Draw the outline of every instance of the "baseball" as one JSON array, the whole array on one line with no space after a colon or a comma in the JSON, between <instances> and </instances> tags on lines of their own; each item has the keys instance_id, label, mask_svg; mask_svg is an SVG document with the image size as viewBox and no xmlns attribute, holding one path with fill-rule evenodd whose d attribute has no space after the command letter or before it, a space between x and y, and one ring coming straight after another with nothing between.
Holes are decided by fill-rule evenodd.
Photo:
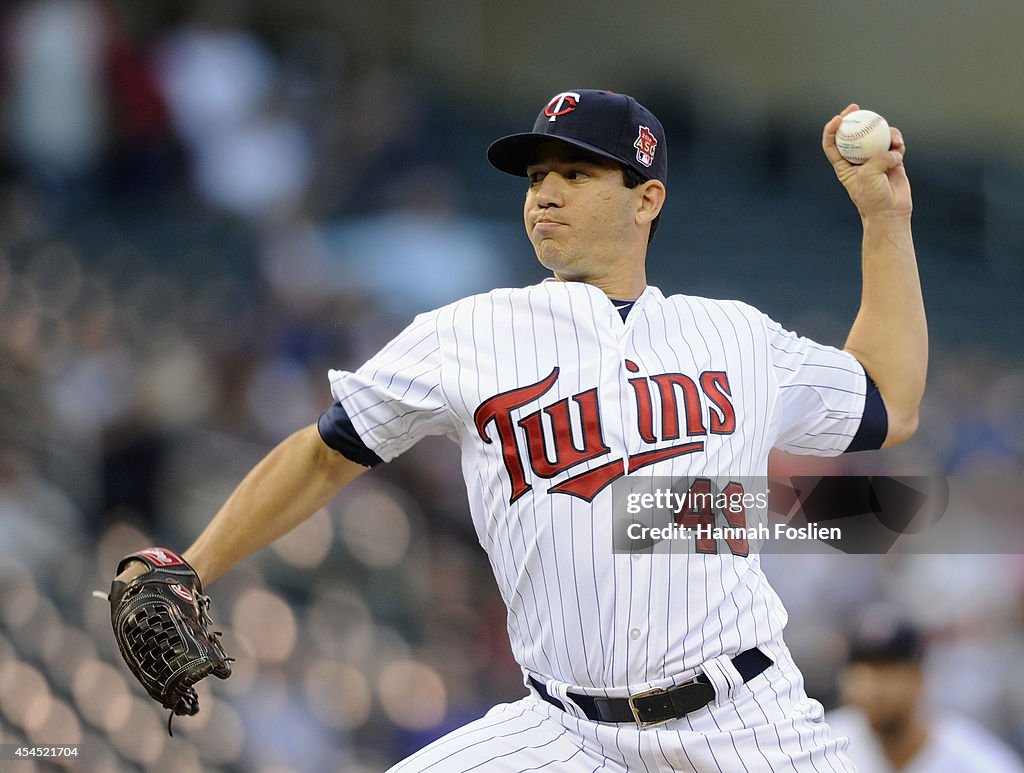
<instances>
[{"instance_id":1,"label":"baseball","mask_svg":"<svg viewBox=\"0 0 1024 773\"><path fill-rule=\"evenodd\" d=\"M855 110L844 117L836 133L836 145L843 158L854 164L862 164L878 153L889 150L891 143L889 125L883 117L871 110Z\"/></svg>"}]
</instances>

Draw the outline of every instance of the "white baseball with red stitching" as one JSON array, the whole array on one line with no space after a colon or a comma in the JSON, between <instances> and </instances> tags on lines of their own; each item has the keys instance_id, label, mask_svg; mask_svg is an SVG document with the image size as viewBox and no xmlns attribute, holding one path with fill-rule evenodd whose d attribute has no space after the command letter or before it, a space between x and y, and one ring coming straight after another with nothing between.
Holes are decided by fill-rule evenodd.
<instances>
[{"instance_id":1,"label":"white baseball with red stitching","mask_svg":"<svg viewBox=\"0 0 1024 773\"><path fill-rule=\"evenodd\" d=\"M854 164L862 164L878 153L889 150L891 143L890 127L884 117L870 110L856 110L844 117L836 133L836 145L843 158Z\"/></svg>"}]
</instances>

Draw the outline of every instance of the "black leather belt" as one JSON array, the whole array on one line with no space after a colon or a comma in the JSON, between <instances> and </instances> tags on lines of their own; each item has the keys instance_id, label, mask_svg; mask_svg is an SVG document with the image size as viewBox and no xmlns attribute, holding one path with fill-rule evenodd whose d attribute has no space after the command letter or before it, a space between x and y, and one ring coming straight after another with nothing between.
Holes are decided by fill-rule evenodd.
<instances>
[{"instance_id":1,"label":"black leather belt","mask_svg":"<svg viewBox=\"0 0 1024 773\"><path fill-rule=\"evenodd\" d=\"M668 689L656 688L623 698L606 698L569 692L568 696L591 721L617 723L635 722L641 728L663 724L707 705L715 698L715 691L710 680L703 672L687 682ZM766 670L774 662L759 649L754 648L738 654L731 662L746 683ZM566 706L559 699L549 694L545 686L530 675L527 679L544 700L564 711Z\"/></svg>"}]
</instances>

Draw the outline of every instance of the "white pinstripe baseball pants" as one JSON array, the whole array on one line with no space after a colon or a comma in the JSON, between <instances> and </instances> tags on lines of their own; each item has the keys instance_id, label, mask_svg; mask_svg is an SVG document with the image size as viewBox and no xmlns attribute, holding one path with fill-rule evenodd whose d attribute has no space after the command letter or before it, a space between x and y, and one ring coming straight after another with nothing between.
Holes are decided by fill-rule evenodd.
<instances>
[{"instance_id":1,"label":"white pinstripe baseball pants","mask_svg":"<svg viewBox=\"0 0 1024 773\"><path fill-rule=\"evenodd\" d=\"M483 717L448 734L393 767L391 773L464 773L468 771L520 773L538 770L596 773L687 771L694 773L850 773L856 769L846 756L847 738L834 739L822 719L822 706L805 694L802 677L784 644L775 641L761 647L776 664L734 691L732 699L694 712L681 719L654 728L640 729L634 725L597 723L566 713L532 694L514 703L497 705Z\"/></svg>"}]
</instances>

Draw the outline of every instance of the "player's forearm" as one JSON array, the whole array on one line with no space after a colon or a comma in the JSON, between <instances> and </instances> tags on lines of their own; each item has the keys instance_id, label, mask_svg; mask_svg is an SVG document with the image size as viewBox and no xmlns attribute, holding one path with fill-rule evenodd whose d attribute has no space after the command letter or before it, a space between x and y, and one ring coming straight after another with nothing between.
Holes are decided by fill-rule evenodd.
<instances>
[{"instance_id":1,"label":"player's forearm","mask_svg":"<svg viewBox=\"0 0 1024 773\"><path fill-rule=\"evenodd\" d=\"M183 555L195 569L206 586L239 561L280 537L307 519L333 497L339 489L365 469L325 445L314 425L295 433L278 445L248 474L195 542Z\"/></svg>"},{"instance_id":2,"label":"player's forearm","mask_svg":"<svg viewBox=\"0 0 1024 773\"><path fill-rule=\"evenodd\" d=\"M885 445L893 445L907 440L916 429L919 405L923 396L927 371L928 341L924 305L908 215L864 219L863 254L863 285L861 306L844 348L856 356L879 388L889 415L889 433Z\"/></svg>"}]
</instances>

